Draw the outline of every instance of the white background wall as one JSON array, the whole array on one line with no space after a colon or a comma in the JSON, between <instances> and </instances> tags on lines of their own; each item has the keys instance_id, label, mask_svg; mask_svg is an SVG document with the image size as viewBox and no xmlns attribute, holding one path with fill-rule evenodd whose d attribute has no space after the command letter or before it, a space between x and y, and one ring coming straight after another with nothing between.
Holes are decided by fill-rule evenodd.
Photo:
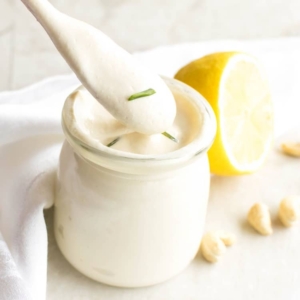
<instances>
[{"instance_id":1,"label":"white background wall","mask_svg":"<svg viewBox=\"0 0 300 300\"><path fill-rule=\"evenodd\" d=\"M243 38L261 38L300 35L300 0L51 0L59 9L73 16L89 22L109 35L129 51L141 50L161 45L212 39ZM49 39L35 20L26 10L20 0L0 0L0 90L11 89L17 89L49 76L71 72L69 68L55 50Z\"/></svg>"}]
</instances>

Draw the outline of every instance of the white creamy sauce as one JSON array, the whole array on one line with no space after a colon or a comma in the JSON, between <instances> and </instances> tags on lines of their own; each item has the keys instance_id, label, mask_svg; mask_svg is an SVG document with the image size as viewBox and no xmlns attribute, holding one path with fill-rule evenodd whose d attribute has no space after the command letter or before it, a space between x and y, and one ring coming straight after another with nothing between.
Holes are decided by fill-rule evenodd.
<instances>
[{"instance_id":1,"label":"white creamy sauce","mask_svg":"<svg viewBox=\"0 0 300 300\"><path fill-rule=\"evenodd\" d=\"M177 114L173 125L169 128L168 133L179 141L177 143L162 134L145 135L137 132L133 132L117 120L102 106L82 87L70 95L65 104L64 115L65 123L72 134L90 146L100 149L119 138L117 142L110 147L113 149L139 154L162 154L174 151L190 143L199 133L201 129L201 117L191 101L188 101L187 96L177 93L173 94L177 105Z\"/></svg>"},{"instance_id":2,"label":"white creamy sauce","mask_svg":"<svg viewBox=\"0 0 300 300\"><path fill-rule=\"evenodd\" d=\"M215 131L215 123L210 117L211 112L205 107L203 98L182 83L171 80L166 80L174 96L177 106L177 113L174 123L167 131L178 139L179 143L174 142L161 134L147 135L129 132L126 126L118 121L83 88L79 88L67 98L63 111L63 122L67 139L61 151L56 195L54 224L56 240L63 254L74 267L84 274L95 280L120 287L140 287L159 283L181 272L191 261L198 251L204 226L210 179L208 159L205 150L211 142ZM101 150L99 154L77 142L76 137L88 145ZM123 136L116 144L109 148L105 146L119 136ZM92 161L89 153L96 153L97 159ZM144 159L147 155L151 154L149 159Z\"/></svg>"},{"instance_id":3,"label":"white creamy sauce","mask_svg":"<svg viewBox=\"0 0 300 300\"><path fill-rule=\"evenodd\" d=\"M169 129L173 122L176 114L176 105L172 94L162 79L156 74L141 65L127 52L116 44L108 37L100 31L93 27L85 23L65 15L56 10L48 1L42 0L22 0L35 16L44 28L61 54L86 88L114 117L133 131L148 134L160 133ZM128 98L134 94L150 89L151 88L156 92L155 94L128 102Z\"/></svg>"},{"instance_id":4,"label":"white creamy sauce","mask_svg":"<svg viewBox=\"0 0 300 300\"><path fill-rule=\"evenodd\" d=\"M58 244L65 257L80 271L93 279L117 286L134 287L156 284L177 274L187 266L198 251L204 223L210 180L208 160L205 151L213 138L215 125L201 96L174 80L166 80L170 89L161 77L140 66L133 57L102 33L91 26L60 13L47 0L22 0L46 30L57 48L73 70L84 86L72 93L66 101L63 111L63 124L68 141L64 143L61 154L56 189L55 212L55 233ZM112 155L99 155L99 163L89 160L89 154L96 151L77 145L76 138L90 146ZM153 95L129 101L129 96L150 89L156 90ZM152 160L140 155L158 155L167 153L165 157L173 159ZM131 160L121 158L122 152L130 152ZM163 135L164 131L177 139L178 143ZM85 149L85 156L78 155L76 148ZM172 152L178 150L178 157L172 158ZM108 147L116 138L120 138L115 144Z\"/></svg>"}]
</instances>

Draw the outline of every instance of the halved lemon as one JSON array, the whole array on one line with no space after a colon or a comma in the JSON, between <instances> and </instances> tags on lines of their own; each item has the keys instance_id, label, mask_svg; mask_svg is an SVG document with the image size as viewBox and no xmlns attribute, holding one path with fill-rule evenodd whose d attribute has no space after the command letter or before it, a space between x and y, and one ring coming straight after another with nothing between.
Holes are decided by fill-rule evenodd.
<instances>
[{"instance_id":1,"label":"halved lemon","mask_svg":"<svg viewBox=\"0 0 300 300\"><path fill-rule=\"evenodd\" d=\"M216 138L208 154L212 173L223 175L236 175L250 173L255 171L261 166L265 159L272 143L273 137L273 108L270 91L266 75L263 69L255 58L246 54L237 52L222 52L208 55L190 63L177 72L175 78L191 86L203 95L211 105L216 115L217 121L217 133Z\"/></svg>"}]
</instances>

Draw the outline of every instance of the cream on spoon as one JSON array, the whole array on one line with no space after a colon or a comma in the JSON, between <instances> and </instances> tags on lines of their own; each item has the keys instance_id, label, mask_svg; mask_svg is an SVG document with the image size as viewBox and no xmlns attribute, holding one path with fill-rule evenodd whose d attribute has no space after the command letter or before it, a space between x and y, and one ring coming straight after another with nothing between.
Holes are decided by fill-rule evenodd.
<instances>
[{"instance_id":1,"label":"cream on spoon","mask_svg":"<svg viewBox=\"0 0 300 300\"><path fill-rule=\"evenodd\" d=\"M59 12L46 0L21 0L24 3L45 29L58 50L64 58L85 87L114 117L133 131L148 134L161 133L167 130L173 123L176 113L176 104L173 95L159 76L140 66L130 54L116 44L108 37L100 31L89 25Z\"/></svg>"}]
</instances>

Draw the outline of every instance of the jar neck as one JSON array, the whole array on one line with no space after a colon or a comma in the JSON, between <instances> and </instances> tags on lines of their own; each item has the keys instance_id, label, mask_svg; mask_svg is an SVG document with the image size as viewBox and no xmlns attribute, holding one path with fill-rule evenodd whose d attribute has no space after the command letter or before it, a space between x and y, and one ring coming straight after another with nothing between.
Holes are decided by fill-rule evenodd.
<instances>
[{"instance_id":1,"label":"jar neck","mask_svg":"<svg viewBox=\"0 0 300 300\"><path fill-rule=\"evenodd\" d=\"M207 102L200 94L190 87L176 80L173 79L163 78L171 91L184 94L197 110L202 124L198 134L189 144L175 151L159 155L144 155L124 152L108 148L104 146L100 149L92 147L84 142L70 131L70 128L68 128L65 116L68 112L68 107L65 103L62 116L62 124L66 139L75 152L89 162L107 169L125 173L140 174L145 174L165 172L174 170L190 163L202 155L206 153L213 141L216 130L216 123L213 111Z\"/></svg>"}]
</instances>

